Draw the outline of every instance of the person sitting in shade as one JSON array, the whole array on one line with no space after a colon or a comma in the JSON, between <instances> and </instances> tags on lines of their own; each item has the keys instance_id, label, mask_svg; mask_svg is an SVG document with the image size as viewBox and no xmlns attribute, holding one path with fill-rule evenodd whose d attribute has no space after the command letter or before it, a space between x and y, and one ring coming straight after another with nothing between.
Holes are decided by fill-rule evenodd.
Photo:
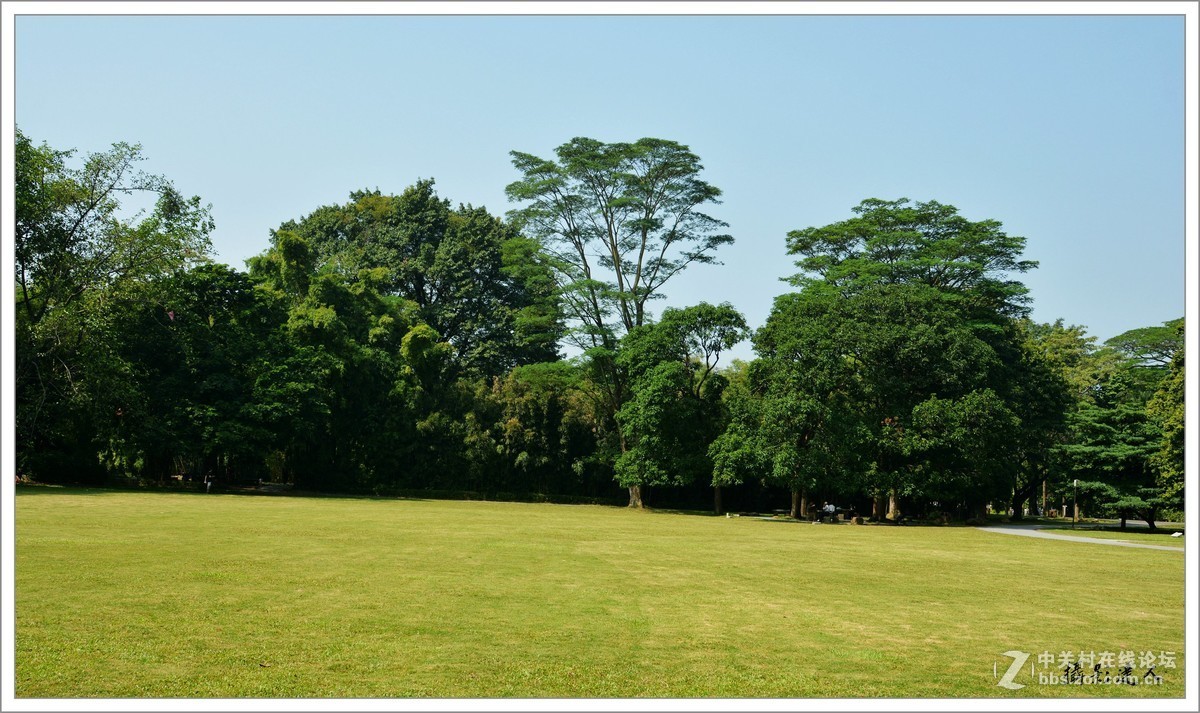
<instances>
[{"instance_id":1,"label":"person sitting in shade","mask_svg":"<svg viewBox=\"0 0 1200 713\"><path fill-rule=\"evenodd\" d=\"M825 502L822 508L822 517L828 516L829 520L832 522L836 520L836 506L831 503Z\"/></svg>"}]
</instances>

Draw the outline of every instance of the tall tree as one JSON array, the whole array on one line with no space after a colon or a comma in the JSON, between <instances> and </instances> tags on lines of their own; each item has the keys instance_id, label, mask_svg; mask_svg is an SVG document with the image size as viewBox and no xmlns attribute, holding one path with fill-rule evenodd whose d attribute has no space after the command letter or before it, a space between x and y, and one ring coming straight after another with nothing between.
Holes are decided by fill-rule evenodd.
<instances>
[{"instance_id":1,"label":"tall tree","mask_svg":"<svg viewBox=\"0 0 1200 713\"><path fill-rule=\"evenodd\" d=\"M1170 367L1175 354L1182 348L1184 341L1183 325L1185 319L1179 318L1164 323L1160 326L1147 327L1130 330L1107 340L1104 344L1123 354L1140 366L1163 369Z\"/></svg>"},{"instance_id":2,"label":"tall tree","mask_svg":"<svg viewBox=\"0 0 1200 713\"><path fill-rule=\"evenodd\" d=\"M580 136L556 148L557 161L512 151L513 164L523 176L506 188L509 199L525 205L510 214L523 230L540 240L558 276L565 312L573 327L567 337L588 354L606 398L606 411L611 422L628 397L628 384L615 360L621 336L649 322L649 301L663 296L663 285L693 263L715 263L714 251L734 240L722 231L728 225L704 212L705 205L719 203L720 190L700 179L700 159L681 143L646 137L632 143L605 143ZM637 486L630 486L630 505L641 505ZM618 438L622 454L628 449L627 438Z\"/></svg>"},{"instance_id":3,"label":"tall tree","mask_svg":"<svg viewBox=\"0 0 1200 713\"><path fill-rule=\"evenodd\" d=\"M15 149L16 413L19 472L33 471L44 478L63 471L95 469L96 419L109 417L129 391L129 368L117 352L122 338L113 329L114 305L147 301L157 278L204 260L213 224L208 210L197 197L185 198L167 179L137 170L143 158L140 146L122 143L74 162L74 153L36 144L18 129ZM130 215L121 201L143 195L153 200L153 208Z\"/></svg>"},{"instance_id":4,"label":"tall tree","mask_svg":"<svg viewBox=\"0 0 1200 713\"><path fill-rule=\"evenodd\" d=\"M1129 370L1122 370L1102 386L1103 392L1094 403L1086 401L1068 416L1069 435L1058 451L1066 481L1080 479L1080 503L1086 512L1120 518L1123 526L1129 517L1144 519L1152 529L1159 510L1168 505L1157 483L1150 461L1160 442L1161 434L1154 423L1147 418L1144 399L1137 396L1140 389Z\"/></svg>"},{"instance_id":5,"label":"tall tree","mask_svg":"<svg viewBox=\"0 0 1200 713\"><path fill-rule=\"evenodd\" d=\"M1092 370L1094 378L1086 399L1081 399L1069 417L1067 438L1057 449L1062 480L1081 480L1081 501L1088 512L1120 518L1123 526L1128 518L1144 519L1152 529L1161 510L1180 505L1182 493L1182 363L1176 368L1174 358L1183 356L1182 319L1168 321L1164 326L1133 329L1107 341L1105 346L1088 357L1107 366Z\"/></svg>"},{"instance_id":6,"label":"tall tree","mask_svg":"<svg viewBox=\"0 0 1200 713\"><path fill-rule=\"evenodd\" d=\"M1169 371L1173 356L1183 347L1183 317L1155 326L1132 329L1105 341L1104 346L1113 352L1125 369L1130 382L1125 387L1130 390L1129 397L1147 401L1157 389Z\"/></svg>"},{"instance_id":7,"label":"tall tree","mask_svg":"<svg viewBox=\"0 0 1200 713\"><path fill-rule=\"evenodd\" d=\"M645 138L633 143L606 144L589 138L576 138L556 149L557 163L513 150L513 164L524 176L506 188L510 200L529 204L511 213L521 226L545 244L569 296L569 314L576 322L575 335L583 347L610 346L621 333L646 323L648 301L660 297L663 285L691 263L713 263L716 248L734 242L731 236L718 232L728 225L702 212L704 205L718 202L721 191L698 177L703 167L688 147L668 140Z\"/></svg>"},{"instance_id":8,"label":"tall tree","mask_svg":"<svg viewBox=\"0 0 1200 713\"><path fill-rule=\"evenodd\" d=\"M802 291L779 299L767 326L755 339L761 357L791 362L807 393L821 395L833 375L859 412L870 435L869 482L877 495L908 496L914 500L959 501L978 511L988 499L1003 495L1015 477L1016 464L1001 451L1001 441L1021 428L1020 413L1036 413L1035 402L1020 407L1019 388L1022 353L1012 320L1027 312L1027 288L1012 277L1037 265L1019 258L1025 239L1005 233L999 221L968 221L952 206L936 203L869 199L855 208L852 219L789 232L788 246L802 272L791 279ZM1024 396L1037 401L1032 390Z\"/></svg>"},{"instance_id":9,"label":"tall tree","mask_svg":"<svg viewBox=\"0 0 1200 713\"><path fill-rule=\"evenodd\" d=\"M1017 422L1017 427L1011 429L1003 448L1002 460L1011 465L1010 504L1014 519L1022 519L1026 505L1051 478L1054 449L1062 442L1066 432L1066 415L1076 402L1076 389L1071 380L1086 372L1082 365L1081 353L1071 348L1083 344L1078 328L1063 328L1061 321L1053 325L1036 324L1026 318L1007 324L1006 338L994 341L1000 358L1001 370L995 382L996 391Z\"/></svg>"},{"instance_id":10,"label":"tall tree","mask_svg":"<svg viewBox=\"0 0 1200 713\"><path fill-rule=\"evenodd\" d=\"M37 146L17 128L15 162L15 232L14 249L18 307L28 324L37 325L56 309L63 309L93 293L164 275L181 266L203 260L209 247L208 235L214 226L207 206L202 206L198 197L184 198L166 178L137 170L137 164L144 160L140 146L116 142L110 151L88 154L80 166L70 165L74 150L56 150L44 144ZM152 196L154 208L128 217L122 214L121 199L141 195Z\"/></svg>"}]
</instances>

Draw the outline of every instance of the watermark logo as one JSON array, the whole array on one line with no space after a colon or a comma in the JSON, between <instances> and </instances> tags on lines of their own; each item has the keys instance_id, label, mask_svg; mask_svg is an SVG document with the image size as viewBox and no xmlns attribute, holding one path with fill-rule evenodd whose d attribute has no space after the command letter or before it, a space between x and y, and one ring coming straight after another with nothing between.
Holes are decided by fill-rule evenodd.
<instances>
[{"instance_id":1,"label":"watermark logo","mask_svg":"<svg viewBox=\"0 0 1200 713\"><path fill-rule=\"evenodd\" d=\"M1011 690L1018 690L1025 687L1025 685L1014 682L1015 677L1020 671L1026 661L1030 658L1031 654L1026 652L1012 650L1006 651L1003 655L1014 659L1004 675L999 681L997 685ZM996 667L994 664L994 676L996 672Z\"/></svg>"},{"instance_id":2,"label":"watermark logo","mask_svg":"<svg viewBox=\"0 0 1200 713\"><path fill-rule=\"evenodd\" d=\"M1029 665L1029 682L1041 685L1157 685L1163 684L1163 677L1158 670L1176 668L1176 653L1172 651L1136 651L1130 650L1108 651L1064 651L1056 653L1044 651L1037 656L1038 669L1032 661ZM1011 650L1001 654L1011 660L1003 674L1000 674L1000 660L993 663L993 675L997 680L997 686L1010 690L1020 690L1028 684L1016 682L1026 663L1034 655L1030 652Z\"/></svg>"}]
</instances>

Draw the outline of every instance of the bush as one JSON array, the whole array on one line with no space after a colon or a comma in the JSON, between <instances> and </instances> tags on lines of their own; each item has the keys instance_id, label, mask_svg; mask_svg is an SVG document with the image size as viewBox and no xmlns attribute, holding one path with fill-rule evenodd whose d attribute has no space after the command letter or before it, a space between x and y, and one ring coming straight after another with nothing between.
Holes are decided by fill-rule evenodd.
<instances>
[{"instance_id":1,"label":"bush","mask_svg":"<svg viewBox=\"0 0 1200 713\"><path fill-rule=\"evenodd\" d=\"M1165 509L1160 511L1158 519L1164 521L1183 523L1185 522L1185 513L1183 510L1169 509Z\"/></svg>"}]
</instances>

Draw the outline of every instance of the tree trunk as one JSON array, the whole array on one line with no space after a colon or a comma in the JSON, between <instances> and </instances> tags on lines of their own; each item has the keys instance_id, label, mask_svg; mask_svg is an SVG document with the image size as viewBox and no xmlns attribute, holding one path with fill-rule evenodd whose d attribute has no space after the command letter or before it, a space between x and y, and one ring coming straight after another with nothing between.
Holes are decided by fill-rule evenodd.
<instances>
[{"instance_id":1,"label":"tree trunk","mask_svg":"<svg viewBox=\"0 0 1200 713\"><path fill-rule=\"evenodd\" d=\"M1120 529L1124 531L1126 528L1126 518L1123 513L1120 518Z\"/></svg>"},{"instance_id":2,"label":"tree trunk","mask_svg":"<svg viewBox=\"0 0 1200 713\"><path fill-rule=\"evenodd\" d=\"M1144 519L1148 526L1148 529L1153 532L1157 530L1157 527L1155 523L1157 513L1157 509L1155 508L1149 511L1143 519Z\"/></svg>"},{"instance_id":3,"label":"tree trunk","mask_svg":"<svg viewBox=\"0 0 1200 713\"><path fill-rule=\"evenodd\" d=\"M887 516L889 519L898 520L900 516L900 513L895 492L894 490L889 492L888 499L888 511Z\"/></svg>"},{"instance_id":4,"label":"tree trunk","mask_svg":"<svg viewBox=\"0 0 1200 713\"><path fill-rule=\"evenodd\" d=\"M717 515L723 514L722 496L721 487L719 486L714 486L714 513Z\"/></svg>"},{"instance_id":5,"label":"tree trunk","mask_svg":"<svg viewBox=\"0 0 1200 713\"><path fill-rule=\"evenodd\" d=\"M628 507L640 509L644 508L644 505L642 495L642 486L638 485L631 485L629 488L630 499Z\"/></svg>"},{"instance_id":6,"label":"tree trunk","mask_svg":"<svg viewBox=\"0 0 1200 713\"><path fill-rule=\"evenodd\" d=\"M1026 503L1033 502L1036 506L1036 496L1037 481L1028 482L1023 488L1014 488L1013 499L1012 497L1011 508L1013 512L1012 520L1021 520L1024 516L1024 510Z\"/></svg>"},{"instance_id":7,"label":"tree trunk","mask_svg":"<svg viewBox=\"0 0 1200 713\"><path fill-rule=\"evenodd\" d=\"M873 502L872 518L877 522L881 522L886 519L887 505L887 496L881 493L876 496Z\"/></svg>"},{"instance_id":8,"label":"tree trunk","mask_svg":"<svg viewBox=\"0 0 1200 713\"><path fill-rule=\"evenodd\" d=\"M803 515L804 508L800 491L793 489L791 492L791 505L790 516L794 519L800 519Z\"/></svg>"}]
</instances>

